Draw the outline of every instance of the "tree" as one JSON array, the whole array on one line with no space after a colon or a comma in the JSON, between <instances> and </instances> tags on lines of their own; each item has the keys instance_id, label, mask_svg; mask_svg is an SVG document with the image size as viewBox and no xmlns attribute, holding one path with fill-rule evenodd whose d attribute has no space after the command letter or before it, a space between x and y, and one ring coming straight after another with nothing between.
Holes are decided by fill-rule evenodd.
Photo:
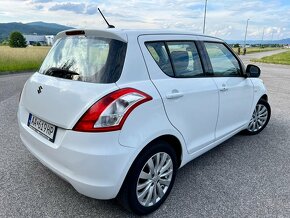
<instances>
[{"instance_id":1,"label":"tree","mask_svg":"<svg viewBox=\"0 0 290 218\"><path fill-rule=\"evenodd\" d=\"M240 46L237 42L235 45L234 43L234 48L239 48Z\"/></svg>"},{"instance_id":2,"label":"tree","mask_svg":"<svg viewBox=\"0 0 290 218\"><path fill-rule=\"evenodd\" d=\"M3 45L9 45L9 41L5 39L0 43Z\"/></svg>"},{"instance_id":3,"label":"tree","mask_svg":"<svg viewBox=\"0 0 290 218\"><path fill-rule=\"evenodd\" d=\"M23 35L19 32L13 32L10 34L9 41L9 46L12 47L18 47L23 48L27 46L26 43L26 41Z\"/></svg>"}]
</instances>

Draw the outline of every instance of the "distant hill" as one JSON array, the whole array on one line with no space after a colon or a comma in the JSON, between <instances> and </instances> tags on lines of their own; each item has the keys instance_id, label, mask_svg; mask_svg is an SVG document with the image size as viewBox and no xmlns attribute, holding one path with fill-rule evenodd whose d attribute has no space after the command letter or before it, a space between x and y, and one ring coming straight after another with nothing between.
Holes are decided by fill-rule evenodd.
<instances>
[{"instance_id":1,"label":"distant hill","mask_svg":"<svg viewBox=\"0 0 290 218\"><path fill-rule=\"evenodd\" d=\"M70 27L53 23L37 22L25 23L27 24L12 22L14 23L0 23L0 42L4 39L9 37L10 33L14 31L18 31L22 33L23 34L28 34L47 35L56 35L58 32L74 28Z\"/></svg>"}]
</instances>

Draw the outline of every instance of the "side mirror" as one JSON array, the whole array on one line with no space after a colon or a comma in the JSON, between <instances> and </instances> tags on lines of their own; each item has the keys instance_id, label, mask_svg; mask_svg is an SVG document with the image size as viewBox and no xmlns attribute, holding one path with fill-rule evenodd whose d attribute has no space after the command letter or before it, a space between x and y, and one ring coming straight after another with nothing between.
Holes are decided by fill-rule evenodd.
<instances>
[{"instance_id":1,"label":"side mirror","mask_svg":"<svg viewBox=\"0 0 290 218\"><path fill-rule=\"evenodd\" d=\"M261 71L259 67L255 65L249 64L246 69L246 73L247 77L251 77L258 78L260 75Z\"/></svg>"}]
</instances>

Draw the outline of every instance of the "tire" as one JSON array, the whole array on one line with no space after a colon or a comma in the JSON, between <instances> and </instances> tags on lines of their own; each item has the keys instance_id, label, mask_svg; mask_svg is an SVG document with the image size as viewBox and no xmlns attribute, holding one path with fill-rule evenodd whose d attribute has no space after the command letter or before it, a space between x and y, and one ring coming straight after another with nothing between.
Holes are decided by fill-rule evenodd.
<instances>
[{"instance_id":1,"label":"tire","mask_svg":"<svg viewBox=\"0 0 290 218\"><path fill-rule=\"evenodd\" d=\"M178 163L176 154L173 148L167 142L159 140L152 143L140 153L132 165L120 191L117 198L120 204L128 210L140 215L146 215L156 210L167 198L173 186L178 168ZM137 184L140 187L137 189ZM155 164L159 161L159 164ZM149 200L146 201L147 197Z\"/></svg>"},{"instance_id":2,"label":"tire","mask_svg":"<svg viewBox=\"0 0 290 218\"><path fill-rule=\"evenodd\" d=\"M270 106L268 102L262 99L260 99L257 104L254 111L251 119L247 128L242 132L247 135L255 135L260 133L267 125L270 119L271 114L271 110Z\"/></svg>"}]
</instances>

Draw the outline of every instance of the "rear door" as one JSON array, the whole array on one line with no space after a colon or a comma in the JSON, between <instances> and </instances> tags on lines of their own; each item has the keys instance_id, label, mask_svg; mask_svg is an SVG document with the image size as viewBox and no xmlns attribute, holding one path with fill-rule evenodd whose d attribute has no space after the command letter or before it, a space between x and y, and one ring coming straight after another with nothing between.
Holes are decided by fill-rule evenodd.
<instances>
[{"instance_id":1,"label":"rear door","mask_svg":"<svg viewBox=\"0 0 290 218\"><path fill-rule=\"evenodd\" d=\"M219 90L219 113L217 126L216 133L216 138L218 139L246 125L249 121L253 99L253 85L250 79L243 76L242 65L232 52L225 44L218 42L204 42L204 47L208 55L211 67L210 71L208 73L209 76L213 78Z\"/></svg>"},{"instance_id":2,"label":"rear door","mask_svg":"<svg viewBox=\"0 0 290 218\"><path fill-rule=\"evenodd\" d=\"M139 36L139 43L142 49L143 53L151 79L158 90L163 100L166 112L169 119L172 124L183 136L186 142L189 153L192 153L214 141L215 137L215 129L217 121L218 109L218 90L212 78L205 77L204 70L197 48L197 45L192 37L188 36L147 36ZM175 39L182 39L182 41L178 41Z\"/></svg>"}]
</instances>

